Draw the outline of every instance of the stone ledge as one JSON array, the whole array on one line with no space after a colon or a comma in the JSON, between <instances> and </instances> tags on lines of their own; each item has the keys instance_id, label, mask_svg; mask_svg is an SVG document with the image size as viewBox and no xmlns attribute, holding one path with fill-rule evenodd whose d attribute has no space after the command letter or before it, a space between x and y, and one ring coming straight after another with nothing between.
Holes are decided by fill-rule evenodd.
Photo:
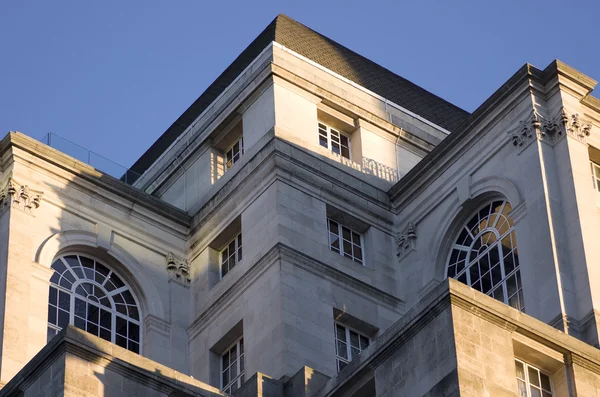
<instances>
[{"instance_id":1,"label":"stone ledge","mask_svg":"<svg viewBox=\"0 0 600 397\"><path fill-rule=\"evenodd\" d=\"M105 368L160 392L169 394L201 396L205 397L224 396L218 389L179 372L78 329L70 325L65 328L54 338L12 379L0 390L0 397L21 395L42 373L65 354L70 354Z\"/></svg>"},{"instance_id":2,"label":"stone ledge","mask_svg":"<svg viewBox=\"0 0 600 397\"><path fill-rule=\"evenodd\" d=\"M593 347L542 322L473 289L453 279L447 279L435 288L421 301L385 332L359 356L315 393L313 397L327 397L341 394L359 379L368 376L378 367L446 308L451 307L459 308L496 326L527 337L551 349L593 372L600 375L600 350Z\"/></svg>"}]
</instances>

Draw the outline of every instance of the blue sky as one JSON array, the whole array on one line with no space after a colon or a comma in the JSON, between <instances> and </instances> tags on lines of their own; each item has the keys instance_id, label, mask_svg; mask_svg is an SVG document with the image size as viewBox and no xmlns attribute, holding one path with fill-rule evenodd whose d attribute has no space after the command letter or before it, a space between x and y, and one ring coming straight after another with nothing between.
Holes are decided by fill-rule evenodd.
<instances>
[{"instance_id":1,"label":"blue sky","mask_svg":"<svg viewBox=\"0 0 600 397\"><path fill-rule=\"evenodd\" d=\"M284 13L421 86L469 111L476 108L526 62L544 69L555 57L596 79L600 79L600 52L598 48L598 26L600 1L507 0L501 1L328 1L282 1L118 0L89 1L73 0L33 1L3 1L0 7L0 136L14 129L38 138L51 131L126 166L131 165L237 56L278 13Z\"/></svg>"}]
</instances>

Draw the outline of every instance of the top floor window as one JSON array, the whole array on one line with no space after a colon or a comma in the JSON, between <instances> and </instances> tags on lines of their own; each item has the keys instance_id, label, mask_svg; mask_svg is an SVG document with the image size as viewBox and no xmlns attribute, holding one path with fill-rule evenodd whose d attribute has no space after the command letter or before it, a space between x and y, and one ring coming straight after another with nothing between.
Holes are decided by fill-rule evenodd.
<instances>
[{"instance_id":1,"label":"top floor window","mask_svg":"<svg viewBox=\"0 0 600 397\"><path fill-rule=\"evenodd\" d=\"M337 130L330 127L322 123L318 123L319 133L319 143L320 145L345 158L350 159L350 138L346 135Z\"/></svg>"},{"instance_id":2,"label":"top floor window","mask_svg":"<svg viewBox=\"0 0 600 397\"><path fill-rule=\"evenodd\" d=\"M447 265L447 277L452 277L483 293L522 311L525 309L522 288L517 247L513 221L508 215L512 208L508 201L495 201L484 206L476 213L470 219L461 229L452 249Z\"/></svg>"},{"instance_id":3,"label":"top floor window","mask_svg":"<svg viewBox=\"0 0 600 397\"><path fill-rule=\"evenodd\" d=\"M233 165L239 161L244 152L243 137L238 138L225 152L225 166L226 170L230 169Z\"/></svg>"},{"instance_id":4,"label":"top floor window","mask_svg":"<svg viewBox=\"0 0 600 397\"><path fill-rule=\"evenodd\" d=\"M140 352L140 314L135 300L129 288L116 273L97 261L81 255L67 255L57 258L51 266L54 272L50 280L48 315L48 339L52 338L61 329L69 324L100 337L136 353Z\"/></svg>"}]
</instances>

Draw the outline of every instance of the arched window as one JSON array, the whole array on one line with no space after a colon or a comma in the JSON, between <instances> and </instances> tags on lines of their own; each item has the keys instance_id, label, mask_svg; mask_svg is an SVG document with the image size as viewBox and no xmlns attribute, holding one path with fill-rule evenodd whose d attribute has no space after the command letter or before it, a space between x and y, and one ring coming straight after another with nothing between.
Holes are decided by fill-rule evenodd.
<instances>
[{"instance_id":1,"label":"arched window","mask_svg":"<svg viewBox=\"0 0 600 397\"><path fill-rule=\"evenodd\" d=\"M140 348L140 314L134 297L129 288L117 274L96 260L80 255L67 255L58 257L51 266L54 272L50 280L48 315L48 339L50 339L67 324L71 324L79 328L139 354Z\"/></svg>"},{"instance_id":2,"label":"arched window","mask_svg":"<svg viewBox=\"0 0 600 397\"><path fill-rule=\"evenodd\" d=\"M511 306L524 311L524 305L519 267L518 255L513 222L507 215L511 210L510 204L505 201L495 201L482 207L461 229L452 249L447 266L447 277L452 277L466 284Z\"/></svg>"}]
</instances>

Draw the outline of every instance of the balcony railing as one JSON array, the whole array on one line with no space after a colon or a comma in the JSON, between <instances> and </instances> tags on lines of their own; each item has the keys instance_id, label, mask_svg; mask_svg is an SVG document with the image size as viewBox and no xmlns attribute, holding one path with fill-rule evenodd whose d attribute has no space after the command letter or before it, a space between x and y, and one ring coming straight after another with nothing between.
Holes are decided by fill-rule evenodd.
<instances>
[{"instance_id":1,"label":"balcony railing","mask_svg":"<svg viewBox=\"0 0 600 397\"><path fill-rule=\"evenodd\" d=\"M70 141L53 133L47 133L40 141L45 144L70 156L93 167L99 171L109 175L131 185L138 179L140 175L127 168L116 163L100 155Z\"/></svg>"}]
</instances>

